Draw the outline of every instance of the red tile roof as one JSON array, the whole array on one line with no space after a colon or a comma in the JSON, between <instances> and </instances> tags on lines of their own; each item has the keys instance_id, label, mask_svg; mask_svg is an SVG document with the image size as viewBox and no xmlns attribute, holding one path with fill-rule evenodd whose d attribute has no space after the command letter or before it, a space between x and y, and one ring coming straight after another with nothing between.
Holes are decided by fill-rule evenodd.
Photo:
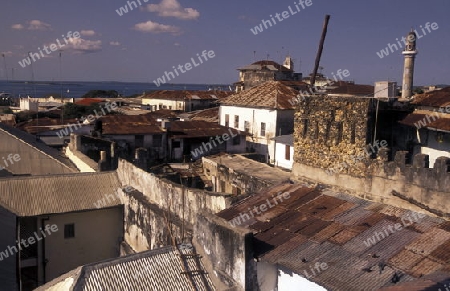
<instances>
[{"instance_id":1,"label":"red tile roof","mask_svg":"<svg viewBox=\"0 0 450 291\"><path fill-rule=\"evenodd\" d=\"M286 85L279 81L269 81L250 89L238 92L225 99L220 101L221 105L226 105L259 108L287 109L294 109L297 99L298 91Z\"/></svg>"},{"instance_id":2,"label":"red tile roof","mask_svg":"<svg viewBox=\"0 0 450 291\"><path fill-rule=\"evenodd\" d=\"M144 95L143 98L148 99L178 100L180 101L187 100L210 100L212 101L221 99L226 97L234 93L230 91L206 91L184 90L159 90L157 91L153 91L150 93Z\"/></svg>"},{"instance_id":3,"label":"red tile roof","mask_svg":"<svg viewBox=\"0 0 450 291\"><path fill-rule=\"evenodd\" d=\"M89 106L96 103L100 103L104 101L103 99L95 98L82 98L84 99L74 102L78 105Z\"/></svg>"},{"instance_id":4,"label":"red tile roof","mask_svg":"<svg viewBox=\"0 0 450 291\"><path fill-rule=\"evenodd\" d=\"M420 106L442 107L450 105L450 87L446 87L440 90L437 90L414 96L414 100L410 103Z\"/></svg>"}]
</instances>

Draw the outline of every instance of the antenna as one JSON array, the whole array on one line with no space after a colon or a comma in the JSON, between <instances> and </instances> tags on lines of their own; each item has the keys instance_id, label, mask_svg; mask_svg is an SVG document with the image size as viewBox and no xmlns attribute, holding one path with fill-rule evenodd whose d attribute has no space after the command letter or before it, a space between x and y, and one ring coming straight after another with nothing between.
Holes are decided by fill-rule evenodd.
<instances>
[{"instance_id":1,"label":"antenna","mask_svg":"<svg viewBox=\"0 0 450 291\"><path fill-rule=\"evenodd\" d=\"M253 51L254 57L254 62L256 62L256 51Z\"/></svg>"},{"instance_id":2,"label":"antenna","mask_svg":"<svg viewBox=\"0 0 450 291\"><path fill-rule=\"evenodd\" d=\"M64 106L63 95L62 78L62 50L59 50L59 62L60 86L60 94L62 106L61 115L61 122L63 125L64 117Z\"/></svg>"},{"instance_id":3,"label":"antenna","mask_svg":"<svg viewBox=\"0 0 450 291\"><path fill-rule=\"evenodd\" d=\"M4 65L6 77L6 82L8 82L8 74L6 62L5 55L6 54L2 53L3 61L4 61Z\"/></svg>"}]
</instances>

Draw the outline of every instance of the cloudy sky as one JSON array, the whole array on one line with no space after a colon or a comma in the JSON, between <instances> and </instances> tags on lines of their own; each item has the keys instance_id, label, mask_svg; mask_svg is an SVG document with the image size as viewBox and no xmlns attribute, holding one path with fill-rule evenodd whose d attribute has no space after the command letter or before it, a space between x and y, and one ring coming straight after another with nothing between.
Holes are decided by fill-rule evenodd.
<instances>
[{"instance_id":1,"label":"cloudy sky","mask_svg":"<svg viewBox=\"0 0 450 291\"><path fill-rule=\"evenodd\" d=\"M0 11L0 52L5 55L0 64L0 79L5 79L4 59L10 79L14 67L14 79L31 80L31 66L20 67L19 62L27 57L28 52L37 53L41 50L44 57L32 63L36 80L59 80L59 51L47 49L48 53L43 50L43 46L57 45L62 51L63 80L74 81L124 81L151 82L176 66L190 62L191 58L205 50L213 50L216 57L175 78L173 83L231 83L237 81L238 75L237 68L261 59L269 59L281 62L288 53L295 61L295 69L307 75L312 71L325 14L331 14L321 65L326 76L344 69L350 70L350 79L360 83L372 83L378 80L401 80L403 58L400 50L391 52L382 58L376 54L390 43L394 44L413 27L420 33L415 80L417 85L450 83L450 19L448 15L450 0L419 1L415 0L364 0L311 0L313 5L302 7L297 0L230 0L226 1L210 0L135 0L136 5L129 5L123 0L34 1L30 0L2 0ZM270 20L272 15L276 24L255 35L251 30L260 25L262 20ZM424 35L420 27L424 28L427 22L436 22L439 28ZM68 32L80 32L79 38L68 36ZM285 12L284 17L275 14Z\"/></svg>"}]
</instances>

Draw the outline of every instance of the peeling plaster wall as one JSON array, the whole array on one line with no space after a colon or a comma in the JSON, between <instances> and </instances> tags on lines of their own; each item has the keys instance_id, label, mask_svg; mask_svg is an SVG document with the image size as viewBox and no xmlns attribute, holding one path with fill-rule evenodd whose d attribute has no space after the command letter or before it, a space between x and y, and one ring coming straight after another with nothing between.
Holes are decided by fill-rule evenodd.
<instances>
[{"instance_id":1,"label":"peeling plaster wall","mask_svg":"<svg viewBox=\"0 0 450 291\"><path fill-rule=\"evenodd\" d=\"M189 235L197 219L197 215L200 211L205 210L212 213L216 213L230 206L232 201L232 196L227 194L209 192L196 189L190 189L163 179L157 177L136 167L132 164L120 159L117 174L123 185L128 185L134 188L142 194L136 192L136 191L125 194L127 200L125 214L127 222L125 228L125 235L126 241L133 249L138 250L151 249L158 246L170 244L170 237L167 226L170 225L171 230L173 237L181 238L182 221L184 221L185 233L185 237Z\"/></svg>"},{"instance_id":2,"label":"peeling plaster wall","mask_svg":"<svg viewBox=\"0 0 450 291\"><path fill-rule=\"evenodd\" d=\"M253 258L253 234L248 229L237 227L233 227L223 219L205 212L199 215L194 227L194 245L197 249L201 249L207 264L211 265L214 271L211 275L215 277L227 286L228 290L259 290L257 283L256 263Z\"/></svg>"}]
</instances>

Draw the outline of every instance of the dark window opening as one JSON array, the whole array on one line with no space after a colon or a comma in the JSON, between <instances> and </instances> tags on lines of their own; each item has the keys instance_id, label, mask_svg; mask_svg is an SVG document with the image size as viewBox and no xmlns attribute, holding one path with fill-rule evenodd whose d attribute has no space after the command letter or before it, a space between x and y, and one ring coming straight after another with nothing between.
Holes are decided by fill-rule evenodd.
<instances>
[{"instance_id":1,"label":"dark window opening","mask_svg":"<svg viewBox=\"0 0 450 291\"><path fill-rule=\"evenodd\" d=\"M285 158L286 160L290 160L291 158L290 151L290 147L289 145L285 145Z\"/></svg>"},{"instance_id":2,"label":"dark window opening","mask_svg":"<svg viewBox=\"0 0 450 291\"><path fill-rule=\"evenodd\" d=\"M74 224L65 224L64 227L64 237L65 239L70 238L71 238L75 237L75 231Z\"/></svg>"}]
</instances>

